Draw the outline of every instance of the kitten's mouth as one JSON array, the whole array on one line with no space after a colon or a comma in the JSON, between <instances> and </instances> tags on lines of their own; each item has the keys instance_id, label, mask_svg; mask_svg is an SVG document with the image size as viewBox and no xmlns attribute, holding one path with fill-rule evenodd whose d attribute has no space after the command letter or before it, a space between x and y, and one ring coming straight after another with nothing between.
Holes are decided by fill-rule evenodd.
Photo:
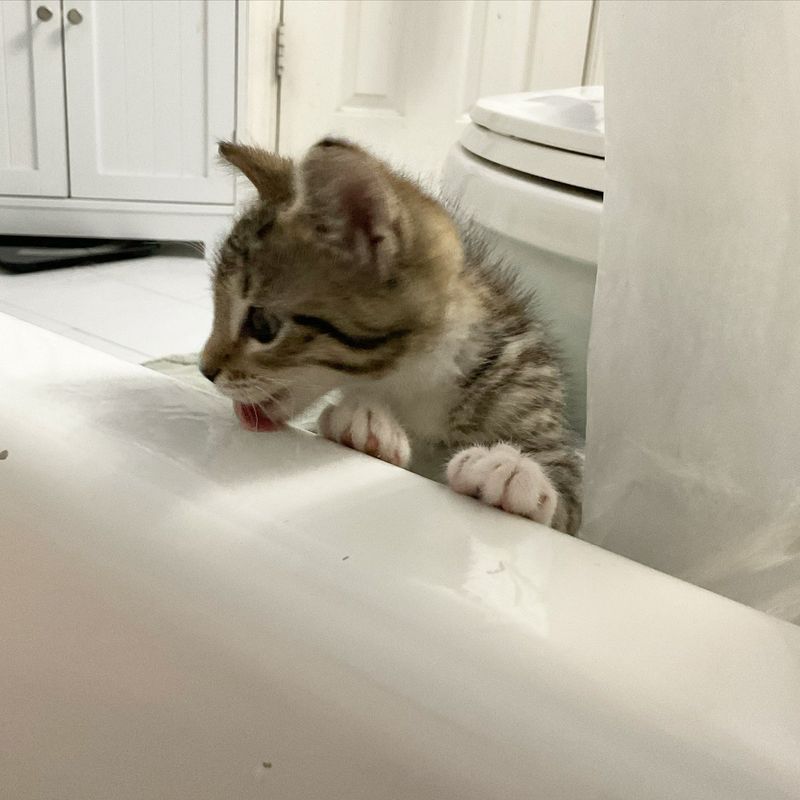
<instances>
[{"instance_id":1,"label":"kitten's mouth","mask_svg":"<svg viewBox=\"0 0 800 800\"><path fill-rule=\"evenodd\" d=\"M286 420L286 416L280 407L278 402L281 398L277 397L258 404L234 401L234 409L237 417L244 428L251 431L260 432L272 432L282 428Z\"/></svg>"}]
</instances>

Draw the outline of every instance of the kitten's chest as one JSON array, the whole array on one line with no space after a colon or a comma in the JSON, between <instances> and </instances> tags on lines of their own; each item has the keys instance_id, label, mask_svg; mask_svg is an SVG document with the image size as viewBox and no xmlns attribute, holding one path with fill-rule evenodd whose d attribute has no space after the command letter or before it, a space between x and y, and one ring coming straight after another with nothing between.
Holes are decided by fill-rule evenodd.
<instances>
[{"instance_id":1,"label":"kitten's chest","mask_svg":"<svg viewBox=\"0 0 800 800\"><path fill-rule=\"evenodd\" d=\"M376 396L390 407L404 429L413 436L432 442L447 440L450 412L458 397L458 389L461 372L454 357L449 353L433 352L416 356L392 374L384 378L374 387Z\"/></svg>"}]
</instances>

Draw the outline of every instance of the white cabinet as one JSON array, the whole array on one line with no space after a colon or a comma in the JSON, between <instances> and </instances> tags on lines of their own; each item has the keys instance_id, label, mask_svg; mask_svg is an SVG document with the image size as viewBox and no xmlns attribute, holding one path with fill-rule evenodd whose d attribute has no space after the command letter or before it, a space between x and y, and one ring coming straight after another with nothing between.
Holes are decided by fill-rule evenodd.
<instances>
[{"instance_id":1,"label":"white cabinet","mask_svg":"<svg viewBox=\"0 0 800 800\"><path fill-rule=\"evenodd\" d=\"M0 4L0 164L0 233L211 240L229 220L235 200L235 178L217 163L216 140L234 138L236 131L237 75L237 0L43 0L3 0Z\"/></svg>"},{"instance_id":2,"label":"white cabinet","mask_svg":"<svg viewBox=\"0 0 800 800\"><path fill-rule=\"evenodd\" d=\"M78 25L65 16L64 33L72 197L191 202L233 203L233 183L230 174L216 168L216 140L234 137L236 8L231 0L122 0L115 2L98 0L78 3L83 18Z\"/></svg>"},{"instance_id":3,"label":"white cabinet","mask_svg":"<svg viewBox=\"0 0 800 800\"><path fill-rule=\"evenodd\" d=\"M0 234L23 234L211 240L228 225L238 196L235 178L216 163L216 140L233 136L296 156L317 139L331 133L351 137L417 174L436 175L451 144L458 139L472 104L480 96L597 81L602 68L597 47L598 0L240 0L0 0ZM281 78L276 77L276 32L282 20Z\"/></svg>"},{"instance_id":4,"label":"white cabinet","mask_svg":"<svg viewBox=\"0 0 800 800\"><path fill-rule=\"evenodd\" d=\"M3 0L0 4L0 123L0 192L9 194L66 197L68 193L65 112L60 14L57 3L36 5L28 0Z\"/></svg>"}]
</instances>

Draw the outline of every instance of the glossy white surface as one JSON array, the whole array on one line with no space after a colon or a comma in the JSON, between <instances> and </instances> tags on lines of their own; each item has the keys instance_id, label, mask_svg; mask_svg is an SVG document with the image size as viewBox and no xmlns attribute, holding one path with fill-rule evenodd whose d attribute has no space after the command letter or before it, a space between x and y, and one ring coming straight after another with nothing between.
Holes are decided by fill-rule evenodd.
<instances>
[{"instance_id":1,"label":"glossy white surface","mask_svg":"<svg viewBox=\"0 0 800 800\"><path fill-rule=\"evenodd\" d=\"M515 137L498 134L473 123L465 128L459 142L467 151L486 160L531 176L585 189L602 192L604 188L605 163L602 158L536 144Z\"/></svg>"},{"instance_id":2,"label":"glossy white surface","mask_svg":"<svg viewBox=\"0 0 800 800\"><path fill-rule=\"evenodd\" d=\"M579 87L529 93L514 94L481 98L469 113L472 120L496 133L515 137L534 143L599 157L604 156L604 125L603 86L584 86Z\"/></svg>"},{"instance_id":3,"label":"glossy white surface","mask_svg":"<svg viewBox=\"0 0 800 800\"><path fill-rule=\"evenodd\" d=\"M226 402L0 315L0 449L9 451L0 468L2 558L0 562L0 671L4 712L0 721L0 770L3 794L15 800L125 798L322 800L581 799L790 800L800 784L800 630L581 542L482 506L416 476L298 432L254 436L239 429Z\"/></svg>"}]
</instances>

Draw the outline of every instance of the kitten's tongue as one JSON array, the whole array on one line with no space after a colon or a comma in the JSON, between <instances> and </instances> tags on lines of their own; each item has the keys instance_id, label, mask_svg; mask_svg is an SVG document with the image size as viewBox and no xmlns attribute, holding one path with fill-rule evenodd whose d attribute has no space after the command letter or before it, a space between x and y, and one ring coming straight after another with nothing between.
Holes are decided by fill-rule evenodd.
<instances>
[{"instance_id":1,"label":"kitten's tongue","mask_svg":"<svg viewBox=\"0 0 800 800\"><path fill-rule=\"evenodd\" d=\"M234 407L236 415L244 428L251 431L262 432L279 430L282 426L282 422L274 419L268 415L260 405L254 404L246 404L238 402L234 402Z\"/></svg>"}]
</instances>

